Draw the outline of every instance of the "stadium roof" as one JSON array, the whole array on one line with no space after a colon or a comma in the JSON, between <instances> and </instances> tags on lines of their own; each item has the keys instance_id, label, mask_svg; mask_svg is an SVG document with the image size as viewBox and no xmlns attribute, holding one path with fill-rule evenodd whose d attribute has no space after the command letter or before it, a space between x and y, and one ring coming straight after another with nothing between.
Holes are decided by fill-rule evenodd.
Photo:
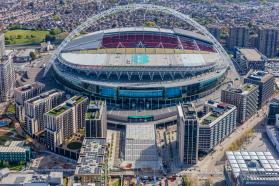
<instances>
[{"instance_id":1,"label":"stadium roof","mask_svg":"<svg viewBox=\"0 0 279 186\"><path fill-rule=\"evenodd\" d=\"M75 65L96 66L143 66L179 66L194 67L210 65L217 63L221 56L217 53L197 54L127 54L123 55L117 54L90 54L76 53L61 53L61 58L70 63Z\"/></svg>"}]
</instances>

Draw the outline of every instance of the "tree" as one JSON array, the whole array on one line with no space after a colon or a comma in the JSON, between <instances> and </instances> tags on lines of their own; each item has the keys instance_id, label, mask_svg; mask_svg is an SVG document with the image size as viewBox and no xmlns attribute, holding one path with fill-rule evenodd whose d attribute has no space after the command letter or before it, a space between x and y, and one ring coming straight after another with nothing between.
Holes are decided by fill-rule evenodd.
<instances>
[{"instance_id":1,"label":"tree","mask_svg":"<svg viewBox=\"0 0 279 186\"><path fill-rule=\"evenodd\" d=\"M45 38L46 43L48 41L52 42L56 40L55 36L51 35L52 34L47 34Z\"/></svg>"},{"instance_id":2,"label":"tree","mask_svg":"<svg viewBox=\"0 0 279 186\"><path fill-rule=\"evenodd\" d=\"M50 30L50 34L55 36L56 35L62 32L60 28L54 28Z\"/></svg>"},{"instance_id":3,"label":"tree","mask_svg":"<svg viewBox=\"0 0 279 186\"><path fill-rule=\"evenodd\" d=\"M156 25L156 23L151 21L148 21L144 24L148 27L155 27Z\"/></svg>"},{"instance_id":4,"label":"tree","mask_svg":"<svg viewBox=\"0 0 279 186\"><path fill-rule=\"evenodd\" d=\"M32 59L32 60L36 59L36 55L35 52L31 51L33 52L30 52L30 56Z\"/></svg>"}]
</instances>

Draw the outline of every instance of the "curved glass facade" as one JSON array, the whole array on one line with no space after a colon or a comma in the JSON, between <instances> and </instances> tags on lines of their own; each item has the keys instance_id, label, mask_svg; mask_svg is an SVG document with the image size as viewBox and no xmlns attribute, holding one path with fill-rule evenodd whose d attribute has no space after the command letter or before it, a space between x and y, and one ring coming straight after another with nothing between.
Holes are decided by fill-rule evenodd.
<instances>
[{"instance_id":1,"label":"curved glass facade","mask_svg":"<svg viewBox=\"0 0 279 186\"><path fill-rule=\"evenodd\" d=\"M210 94L215 91L218 86L222 85L222 82L225 78L227 71L228 70L224 70L220 72L216 72L216 75L211 78L192 83L180 86L170 87L165 87L162 85L157 85L161 87L148 88L143 88L145 87L135 88L121 87L121 83L118 87L113 87L98 85L93 82L87 81L85 82L81 81L75 81L74 82L75 78L70 79L63 75L59 75L55 73L56 78L64 86L74 91L81 92L86 95L94 99L106 100L108 108L117 109L157 109L172 106L182 102L186 102L195 100Z\"/></svg>"}]
</instances>

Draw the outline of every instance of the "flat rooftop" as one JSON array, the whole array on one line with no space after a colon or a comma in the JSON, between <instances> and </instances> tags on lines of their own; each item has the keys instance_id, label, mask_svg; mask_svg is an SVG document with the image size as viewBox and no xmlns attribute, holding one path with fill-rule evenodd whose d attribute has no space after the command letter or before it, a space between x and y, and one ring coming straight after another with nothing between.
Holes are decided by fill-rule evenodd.
<instances>
[{"instance_id":1,"label":"flat rooftop","mask_svg":"<svg viewBox=\"0 0 279 186\"><path fill-rule=\"evenodd\" d=\"M25 85L17 88L15 90L19 92L26 92L31 90L34 89L46 86L42 83L38 82L33 82L35 83Z\"/></svg>"},{"instance_id":2,"label":"flat rooftop","mask_svg":"<svg viewBox=\"0 0 279 186\"><path fill-rule=\"evenodd\" d=\"M231 169L235 177L238 177L240 173L255 172L279 172L279 160L275 160L271 153L267 151L268 152L255 152L239 151L231 152L233 151L230 151L226 152L226 158L228 161L229 168Z\"/></svg>"},{"instance_id":3,"label":"flat rooftop","mask_svg":"<svg viewBox=\"0 0 279 186\"><path fill-rule=\"evenodd\" d=\"M103 111L103 107L105 106L105 102L103 101L90 101L89 106L88 104L87 109L85 119L89 120L92 119L99 119Z\"/></svg>"},{"instance_id":4,"label":"flat rooftop","mask_svg":"<svg viewBox=\"0 0 279 186\"><path fill-rule=\"evenodd\" d=\"M32 184L36 185L37 184L39 185L43 183L46 185L48 183L52 185L58 185L63 184L63 173L61 172L52 172L49 174L40 174L33 172L11 172L7 174L9 175L3 177L0 182L0 185L25 185Z\"/></svg>"},{"instance_id":5,"label":"flat rooftop","mask_svg":"<svg viewBox=\"0 0 279 186\"><path fill-rule=\"evenodd\" d=\"M262 61L263 59L262 54L258 51L255 49L246 48L242 48L238 50L243 54L243 55L247 61Z\"/></svg>"},{"instance_id":6,"label":"flat rooftop","mask_svg":"<svg viewBox=\"0 0 279 186\"><path fill-rule=\"evenodd\" d=\"M30 150L30 147L26 146L25 145L24 147L25 143L24 141L11 141L10 144L6 145L0 146L0 153L25 153L25 152Z\"/></svg>"},{"instance_id":7,"label":"flat rooftop","mask_svg":"<svg viewBox=\"0 0 279 186\"><path fill-rule=\"evenodd\" d=\"M221 118L233 109L237 108L236 107L232 105L224 103L218 102L212 102L212 104L210 104L210 101L208 101L207 104L212 106L211 112L210 110L206 115L199 119L201 125L208 126L213 125L215 120L216 121L219 118Z\"/></svg>"},{"instance_id":8,"label":"flat rooftop","mask_svg":"<svg viewBox=\"0 0 279 186\"><path fill-rule=\"evenodd\" d=\"M63 113L73 107L74 105L79 103L83 101L88 98L82 96L75 96L73 97L61 104L47 112L47 114L57 116Z\"/></svg>"},{"instance_id":9,"label":"flat rooftop","mask_svg":"<svg viewBox=\"0 0 279 186\"><path fill-rule=\"evenodd\" d=\"M107 151L106 139L104 138L85 138L83 141L82 146L80 151L80 155L78 160L75 172L75 175L98 175L102 174L103 167L105 163L105 155Z\"/></svg>"},{"instance_id":10,"label":"flat rooftop","mask_svg":"<svg viewBox=\"0 0 279 186\"><path fill-rule=\"evenodd\" d=\"M249 72L247 76L246 77L246 78L257 81L265 82L272 78L273 77L275 77L272 74L264 71L253 71Z\"/></svg>"},{"instance_id":11,"label":"flat rooftop","mask_svg":"<svg viewBox=\"0 0 279 186\"><path fill-rule=\"evenodd\" d=\"M249 93L255 89L256 87L255 85L251 84L244 84L242 87L238 88L227 88L226 91L234 92L235 93L245 95Z\"/></svg>"},{"instance_id":12,"label":"flat rooftop","mask_svg":"<svg viewBox=\"0 0 279 186\"><path fill-rule=\"evenodd\" d=\"M179 115L184 117L186 119L195 119L197 118L197 114L195 109L193 105L189 104L181 104L183 105L178 105L178 111Z\"/></svg>"},{"instance_id":13,"label":"flat rooftop","mask_svg":"<svg viewBox=\"0 0 279 186\"><path fill-rule=\"evenodd\" d=\"M56 89L53 89L46 92L42 93L41 94L26 101L27 102L31 103L31 104L35 102L40 100L44 100L46 98L58 93L62 93L64 92Z\"/></svg>"}]
</instances>

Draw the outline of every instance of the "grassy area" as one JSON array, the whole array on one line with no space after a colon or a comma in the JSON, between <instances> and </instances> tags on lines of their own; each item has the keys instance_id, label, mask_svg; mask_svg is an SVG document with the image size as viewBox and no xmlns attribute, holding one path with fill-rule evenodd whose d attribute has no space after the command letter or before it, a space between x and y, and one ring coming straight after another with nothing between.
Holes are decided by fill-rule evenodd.
<instances>
[{"instance_id":1,"label":"grassy area","mask_svg":"<svg viewBox=\"0 0 279 186\"><path fill-rule=\"evenodd\" d=\"M58 115L62 113L67 110L67 109L66 105L63 105L63 106L55 108L48 112L49 114L57 116Z\"/></svg>"},{"instance_id":2,"label":"grassy area","mask_svg":"<svg viewBox=\"0 0 279 186\"><path fill-rule=\"evenodd\" d=\"M75 102L79 103L86 99L87 98L79 96L75 96L70 100L77 101Z\"/></svg>"},{"instance_id":3,"label":"grassy area","mask_svg":"<svg viewBox=\"0 0 279 186\"><path fill-rule=\"evenodd\" d=\"M10 140L11 139L7 136L0 136L0 145L4 145L6 142Z\"/></svg>"},{"instance_id":4,"label":"grassy area","mask_svg":"<svg viewBox=\"0 0 279 186\"><path fill-rule=\"evenodd\" d=\"M121 179L115 179L113 180L112 181L112 186L120 186L121 185L120 180Z\"/></svg>"},{"instance_id":5,"label":"grassy area","mask_svg":"<svg viewBox=\"0 0 279 186\"><path fill-rule=\"evenodd\" d=\"M48 33L49 35L49 31L45 31L23 30L11 30L6 32L5 33L5 41L7 45L27 44L38 44L44 41L45 38Z\"/></svg>"},{"instance_id":6,"label":"grassy area","mask_svg":"<svg viewBox=\"0 0 279 186\"><path fill-rule=\"evenodd\" d=\"M246 84L243 88L244 91L251 91L253 88L253 86L249 85Z\"/></svg>"},{"instance_id":7,"label":"grassy area","mask_svg":"<svg viewBox=\"0 0 279 186\"><path fill-rule=\"evenodd\" d=\"M68 148L72 150L76 150L81 148L82 144L79 142L72 142L68 144L67 147Z\"/></svg>"},{"instance_id":8,"label":"grassy area","mask_svg":"<svg viewBox=\"0 0 279 186\"><path fill-rule=\"evenodd\" d=\"M15 113L16 112L16 108L14 104L9 104L9 105L7 109L7 113Z\"/></svg>"},{"instance_id":9,"label":"grassy area","mask_svg":"<svg viewBox=\"0 0 279 186\"><path fill-rule=\"evenodd\" d=\"M17 171L21 171L25 166L25 162L13 163L5 162L1 161L0 164L0 169L5 168L9 168L10 170Z\"/></svg>"},{"instance_id":10,"label":"grassy area","mask_svg":"<svg viewBox=\"0 0 279 186\"><path fill-rule=\"evenodd\" d=\"M68 182L68 180L65 176L63 179L63 186L67 186Z\"/></svg>"}]
</instances>

